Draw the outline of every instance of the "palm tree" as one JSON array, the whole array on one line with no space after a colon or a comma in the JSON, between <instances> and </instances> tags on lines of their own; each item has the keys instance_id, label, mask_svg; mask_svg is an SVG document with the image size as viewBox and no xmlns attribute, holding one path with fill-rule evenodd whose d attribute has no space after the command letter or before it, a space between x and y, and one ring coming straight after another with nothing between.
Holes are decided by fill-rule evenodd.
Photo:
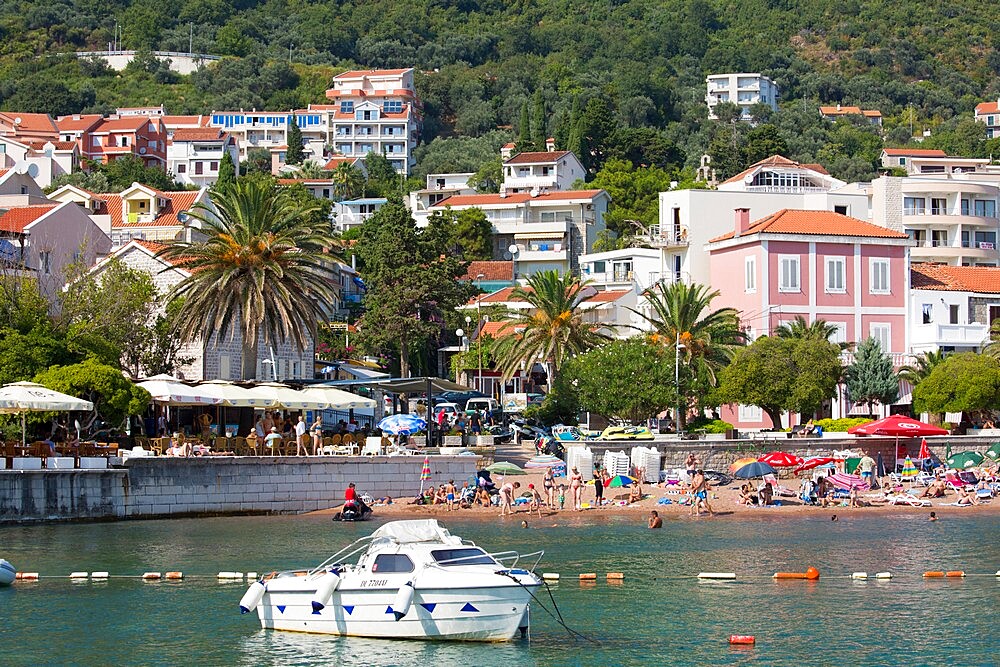
<instances>
[{"instance_id":1,"label":"palm tree","mask_svg":"<svg viewBox=\"0 0 1000 667\"><path fill-rule=\"evenodd\" d=\"M288 340L304 350L324 307L336 296L330 262L324 250L334 244L328 225L317 225L311 215L319 202L298 202L269 177L244 177L213 197L212 207L197 203L189 217L200 222L203 240L170 242L158 255L180 264L191 274L172 289L170 297L184 299L176 320L183 339L233 336L238 330L242 337L243 352L242 379L255 378L260 339L269 346Z\"/></svg>"},{"instance_id":2,"label":"palm tree","mask_svg":"<svg viewBox=\"0 0 1000 667\"><path fill-rule=\"evenodd\" d=\"M334 188L337 196L340 200L353 199L361 196L364 192L366 181L365 174L357 167L349 163L343 163L335 168L332 173L331 177L334 183Z\"/></svg>"},{"instance_id":3,"label":"palm tree","mask_svg":"<svg viewBox=\"0 0 1000 667\"><path fill-rule=\"evenodd\" d=\"M538 272L531 276L524 287L518 286L512 292L510 300L527 302L531 308L509 313L506 319L508 325L505 329L513 333L498 341L496 353L504 380L509 379L522 368L530 369L535 362L545 365L550 391L553 386L561 365L568 356L584 352L602 343L609 341L610 337L600 332L595 324L586 322L581 304L587 297L586 284L570 274L560 275L557 270Z\"/></svg>"},{"instance_id":4,"label":"palm tree","mask_svg":"<svg viewBox=\"0 0 1000 667\"><path fill-rule=\"evenodd\" d=\"M652 326L651 342L670 347L679 346L678 356L683 365L687 391L678 392L687 399L696 395L695 378L703 389L717 387L717 373L727 365L736 347L746 343L746 335L740 330L738 310L725 308L709 311L711 301L720 294L704 285L675 282L668 285L662 283L644 293L652 312L632 310ZM686 408L679 415L681 428L686 426Z\"/></svg>"},{"instance_id":5,"label":"palm tree","mask_svg":"<svg viewBox=\"0 0 1000 667\"><path fill-rule=\"evenodd\" d=\"M983 348L982 352L995 358L1000 359L1000 318L993 320L988 335L988 341Z\"/></svg>"},{"instance_id":6,"label":"palm tree","mask_svg":"<svg viewBox=\"0 0 1000 667\"><path fill-rule=\"evenodd\" d=\"M325 172L321 164L314 160L307 160L300 165L298 172L298 177L304 178L317 179L325 176Z\"/></svg>"},{"instance_id":7,"label":"palm tree","mask_svg":"<svg viewBox=\"0 0 1000 667\"><path fill-rule=\"evenodd\" d=\"M805 339L832 342L831 338L839 331L837 326L821 319L814 320L810 325L803 316L796 316L793 321L781 324L774 332L777 337L785 339ZM848 347L849 343L837 343L842 350Z\"/></svg>"},{"instance_id":8,"label":"palm tree","mask_svg":"<svg viewBox=\"0 0 1000 667\"><path fill-rule=\"evenodd\" d=\"M916 356L913 364L909 364L900 368L898 372L898 377L914 386L930 375L934 368L945 360L947 353L942 351L929 351Z\"/></svg>"}]
</instances>

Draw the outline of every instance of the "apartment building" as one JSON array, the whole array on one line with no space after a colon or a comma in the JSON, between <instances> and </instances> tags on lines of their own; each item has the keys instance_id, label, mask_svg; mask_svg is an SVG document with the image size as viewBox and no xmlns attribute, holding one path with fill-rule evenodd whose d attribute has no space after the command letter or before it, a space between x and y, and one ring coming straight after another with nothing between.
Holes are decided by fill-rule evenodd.
<instances>
[{"instance_id":1,"label":"apartment building","mask_svg":"<svg viewBox=\"0 0 1000 667\"><path fill-rule=\"evenodd\" d=\"M586 176L586 170L575 154L570 151L555 151L554 138L547 141L546 151L513 154L509 144L501 150L503 177L502 191L511 194L527 192L546 192L556 190L570 190L574 182Z\"/></svg>"},{"instance_id":2,"label":"apartment building","mask_svg":"<svg viewBox=\"0 0 1000 667\"><path fill-rule=\"evenodd\" d=\"M913 176L907 178L883 176L871 182L867 189L872 222L889 229L907 233L915 243L911 251L913 261L937 262L958 266L996 266L1000 260L997 247L998 219L997 210L1000 203L1000 179L977 173L954 173L949 177Z\"/></svg>"},{"instance_id":3,"label":"apartment building","mask_svg":"<svg viewBox=\"0 0 1000 667\"><path fill-rule=\"evenodd\" d=\"M1000 170L990 168L990 159L949 156L941 149L884 148L879 159L882 167L902 169L909 175L945 175L969 173L987 173L1000 174Z\"/></svg>"},{"instance_id":4,"label":"apartment building","mask_svg":"<svg viewBox=\"0 0 1000 667\"><path fill-rule=\"evenodd\" d=\"M173 173L177 182L202 188L213 185L217 180L223 156L228 153L234 165L239 165L239 152L234 138L217 128L185 128L168 131L167 144L167 169Z\"/></svg>"},{"instance_id":5,"label":"apartment building","mask_svg":"<svg viewBox=\"0 0 1000 667\"><path fill-rule=\"evenodd\" d=\"M311 105L309 110L278 112L250 111L213 111L208 120L208 126L222 130L234 138L239 150L240 159L246 159L250 149L261 148L278 154L276 158L279 164L284 164L287 147L287 132L294 119L301 132L306 159L324 162L325 148L329 141L328 123L326 111L312 110Z\"/></svg>"},{"instance_id":6,"label":"apartment building","mask_svg":"<svg viewBox=\"0 0 1000 667\"><path fill-rule=\"evenodd\" d=\"M426 179L426 187L409 193L407 199L407 206L418 227L426 226L431 207L435 206L445 199L455 195L473 195L477 192L468 184L475 174L471 173L449 173L445 174L427 174Z\"/></svg>"},{"instance_id":7,"label":"apartment building","mask_svg":"<svg viewBox=\"0 0 1000 667\"><path fill-rule=\"evenodd\" d=\"M1000 267L969 267L927 263L912 263L910 269L909 346L913 354L934 351L958 352L979 351L989 340L990 325L1000 318Z\"/></svg>"},{"instance_id":8,"label":"apartment building","mask_svg":"<svg viewBox=\"0 0 1000 667\"><path fill-rule=\"evenodd\" d=\"M12 138L22 142L55 140L59 138L55 123L49 114L14 112L16 111L4 112L0 111L0 135Z\"/></svg>"},{"instance_id":9,"label":"apartment building","mask_svg":"<svg viewBox=\"0 0 1000 667\"><path fill-rule=\"evenodd\" d=\"M1000 135L1000 97L997 101L982 102L975 107L974 114L975 120L986 125L986 132L987 138L994 138Z\"/></svg>"},{"instance_id":10,"label":"apartment building","mask_svg":"<svg viewBox=\"0 0 1000 667\"><path fill-rule=\"evenodd\" d=\"M482 210L493 227L493 260L513 260L516 277L524 277L543 270L578 273L580 269L579 257L592 249L598 233L605 228L604 216L610 203L610 196L603 190L578 190L541 193L454 195L429 208L430 213L448 208L459 210L474 208Z\"/></svg>"},{"instance_id":11,"label":"apartment building","mask_svg":"<svg viewBox=\"0 0 1000 667\"><path fill-rule=\"evenodd\" d=\"M714 111L716 105L723 102L736 103L741 109L743 119L750 119L752 106L759 103L767 105L777 112L778 107L777 102L779 91L777 85L769 78L759 73L725 73L709 75L706 79L707 92L705 97L710 119L716 119Z\"/></svg>"},{"instance_id":12,"label":"apartment building","mask_svg":"<svg viewBox=\"0 0 1000 667\"><path fill-rule=\"evenodd\" d=\"M81 158L101 163L107 163L124 155L134 155L140 158L145 166L166 169L166 151L167 133L161 117L140 115L120 116L116 114L109 116L76 114L57 118L56 125L60 140L64 142L77 142Z\"/></svg>"},{"instance_id":13,"label":"apartment building","mask_svg":"<svg viewBox=\"0 0 1000 667\"><path fill-rule=\"evenodd\" d=\"M23 168L24 172L32 177L40 187L47 188L55 178L79 170L79 151L76 142L64 142L56 140L19 140L5 136L0 136L0 169Z\"/></svg>"},{"instance_id":14,"label":"apartment building","mask_svg":"<svg viewBox=\"0 0 1000 667\"><path fill-rule=\"evenodd\" d=\"M334 228L342 233L350 229L361 225L387 203L387 198L356 198L358 199L335 201L332 211L334 219Z\"/></svg>"}]
</instances>

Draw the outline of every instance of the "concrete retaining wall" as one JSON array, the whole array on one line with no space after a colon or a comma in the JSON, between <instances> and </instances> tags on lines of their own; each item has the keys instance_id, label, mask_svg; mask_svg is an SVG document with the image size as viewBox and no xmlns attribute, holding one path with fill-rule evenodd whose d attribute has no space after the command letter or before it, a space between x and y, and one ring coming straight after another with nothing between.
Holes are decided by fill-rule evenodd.
<instances>
[{"instance_id":1,"label":"concrete retaining wall","mask_svg":"<svg viewBox=\"0 0 1000 667\"><path fill-rule=\"evenodd\" d=\"M0 522L143 517L219 513L298 513L340 505L346 485L353 480L360 492L376 496L408 497L418 493L423 456L394 457L212 457L187 459L139 458L126 461L125 468L101 471L77 470L0 471ZM432 485L453 479L460 482L475 474L476 456L431 456Z\"/></svg>"}]
</instances>

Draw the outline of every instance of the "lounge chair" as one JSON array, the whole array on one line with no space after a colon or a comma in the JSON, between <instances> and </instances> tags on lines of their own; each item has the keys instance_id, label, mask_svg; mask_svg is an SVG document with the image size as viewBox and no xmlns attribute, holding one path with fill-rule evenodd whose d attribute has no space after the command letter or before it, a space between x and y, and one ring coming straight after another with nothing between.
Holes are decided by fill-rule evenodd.
<instances>
[{"instance_id":1,"label":"lounge chair","mask_svg":"<svg viewBox=\"0 0 1000 667\"><path fill-rule=\"evenodd\" d=\"M796 492L787 488L780 486L777 479L774 475L763 475L763 482L771 484L774 497L788 497L793 498L797 496Z\"/></svg>"},{"instance_id":2,"label":"lounge chair","mask_svg":"<svg viewBox=\"0 0 1000 667\"><path fill-rule=\"evenodd\" d=\"M930 507L933 505L929 500L917 497L907 493L901 493L899 494L886 494L886 502L891 505L906 505L914 507Z\"/></svg>"}]
</instances>

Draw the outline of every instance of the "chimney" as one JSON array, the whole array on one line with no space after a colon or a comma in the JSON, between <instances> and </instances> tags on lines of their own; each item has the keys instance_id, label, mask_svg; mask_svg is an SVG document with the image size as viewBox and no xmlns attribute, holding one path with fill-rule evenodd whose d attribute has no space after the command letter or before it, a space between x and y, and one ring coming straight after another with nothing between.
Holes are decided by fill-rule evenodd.
<instances>
[{"instance_id":1,"label":"chimney","mask_svg":"<svg viewBox=\"0 0 1000 667\"><path fill-rule=\"evenodd\" d=\"M737 208L735 211L735 232L734 237L738 237L746 233L749 229L751 225L750 220L750 208Z\"/></svg>"},{"instance_id":2,"label":"chimney","mask_svg":"<svg viewBox=\"0 0 1000 667\"><path fill-rule=\"evenodd\" d=\"M555 140L552 136L546 139L545 145L547 152L555 152Z\"/></svg>"},{"instance_id":3,"label":"chimney","mask_svg":"<svg viewBox=\"0 0 1000 667\"><path fill-rule=\"evenodd\" d=\"M836 108L836 109L839 113L842 109L841 105L838 101Z\"/></svg>"}]
</instances>

